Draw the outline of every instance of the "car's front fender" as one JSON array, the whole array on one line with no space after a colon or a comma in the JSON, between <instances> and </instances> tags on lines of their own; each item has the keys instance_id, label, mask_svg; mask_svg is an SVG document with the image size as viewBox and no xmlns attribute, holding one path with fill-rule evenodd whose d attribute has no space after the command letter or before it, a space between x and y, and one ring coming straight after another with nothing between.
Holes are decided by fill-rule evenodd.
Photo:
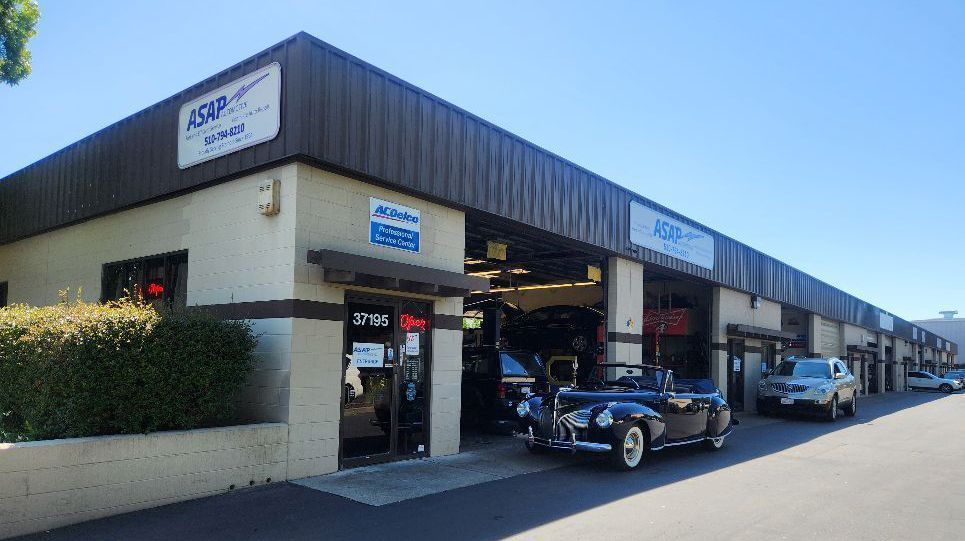
<instances>
[{"instance_id":1,"label":"car's front fender","mask_svg":"<svg viewBox=\"0 0 965 541\"><path fill-rule=\"evenodd\" d=\"M607 408L614 417L614 421L609 430L611 434L622 431L629 424L641 424L647 427L652 449L663 447L666 442L666 423L664 417L658 412L646 405L635 402L624 402L615 404Z\"/></svg>"}]
</instances>

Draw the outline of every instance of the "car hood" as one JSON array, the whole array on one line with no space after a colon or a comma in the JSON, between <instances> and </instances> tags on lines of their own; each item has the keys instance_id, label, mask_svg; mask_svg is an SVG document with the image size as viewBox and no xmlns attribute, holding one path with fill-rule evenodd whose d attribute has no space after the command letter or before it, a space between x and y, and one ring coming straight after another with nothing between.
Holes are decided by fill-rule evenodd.
<instances>
[{"instance_id":1,"label":"car hood","mask_svg":"<svg viewBox=\"0 0 965 541\"><path fill-rule=\"evenodd\" d=\"M645 397L653 397L656 393L644 390L637 390L612 388L598 391L581 390L577 389L571 390L560 390L555 397L555 402L561 411L570 411L574 409L592 409L598 405L629 400L639 400Z\"/></svg>"}]
</instances>

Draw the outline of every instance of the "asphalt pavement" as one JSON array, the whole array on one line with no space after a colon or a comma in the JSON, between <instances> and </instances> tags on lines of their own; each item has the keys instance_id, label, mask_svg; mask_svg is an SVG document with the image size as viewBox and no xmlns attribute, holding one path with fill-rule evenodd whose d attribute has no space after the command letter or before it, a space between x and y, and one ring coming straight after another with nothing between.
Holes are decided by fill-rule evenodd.
<instances>
[{"instance_id":1,"label":"asphalt pavement","mask_svg":"<svg viewBox=\"0 0 965 541\"><path fill-rule=\"evenodd\" d=\"M802 418L773 420L747 416L721 452L708 452L699 447L670 449L654 454L642 471L627 473L612 471L604 461L592 456L551 469L522 474L377 506L298 485L283 483L93 521L31 536L35 540L102 539L177 540L212 539L396 539L613 539L821 539L826 540L965 539L965 394L914 393L908 392L862 399L857 417L830 423Z\"/></svg>"}]
</instances>

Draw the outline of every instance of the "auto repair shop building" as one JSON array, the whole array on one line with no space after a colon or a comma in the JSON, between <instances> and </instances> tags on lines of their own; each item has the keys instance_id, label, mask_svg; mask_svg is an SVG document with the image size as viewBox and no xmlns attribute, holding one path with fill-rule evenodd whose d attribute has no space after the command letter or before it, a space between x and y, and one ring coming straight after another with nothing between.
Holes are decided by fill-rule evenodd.
<instances>
[{"instance_id":1,"label":"auto repair shop building","mask_svg":"<svg viewBox=\"0 0 965 541\"><path fill-rule=\"evenodd\" d=\"M464 299L499 296L527 311L562 303L594 306L606 315L601 347L607 360L636 363L657 360L686 374L713 378L736 409L751 409L761 373L786 354L846 357L866 393L904 389L904 374L921 366L951 364L958 346L576 165L302 32L234 66L0 180L0 303L57 303L59 290L83 288L87 300L112 299L128 288L179 305L205 307L223 317L252 320L260 336L259 363L238 406L242 419L288 423L288 478L306 477L378 460L455 453L459 451Z\"/></svg>"}]
</instances>

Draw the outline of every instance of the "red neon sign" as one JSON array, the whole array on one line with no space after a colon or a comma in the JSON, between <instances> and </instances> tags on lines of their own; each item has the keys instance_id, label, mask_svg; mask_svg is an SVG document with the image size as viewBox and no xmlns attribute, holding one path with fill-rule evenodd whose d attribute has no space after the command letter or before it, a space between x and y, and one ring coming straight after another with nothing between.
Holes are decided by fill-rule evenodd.
<instances>
[{"instance_id":1,"label":"red neon sign","mask_svg":"<svg viewBox=\"0 0 965 541\"><path fill-rule=\"evenodd\" d=\"M164 293L164 289L163 285L156 283L150 283L147 287L147 295L152 298L158 298Z\"/></svg>"},{"instance_id":2,"label":"red neon sign","mask_svg":"<svg viewBox=\"0 0 965 541\"><path fill-rule=\"evenodd\" d=\"M408 314L402 314L400 317L400 327L408 332L415 328L425 332L428 328L428 323L427 319Z\"/></svg>"}]
</instances>

